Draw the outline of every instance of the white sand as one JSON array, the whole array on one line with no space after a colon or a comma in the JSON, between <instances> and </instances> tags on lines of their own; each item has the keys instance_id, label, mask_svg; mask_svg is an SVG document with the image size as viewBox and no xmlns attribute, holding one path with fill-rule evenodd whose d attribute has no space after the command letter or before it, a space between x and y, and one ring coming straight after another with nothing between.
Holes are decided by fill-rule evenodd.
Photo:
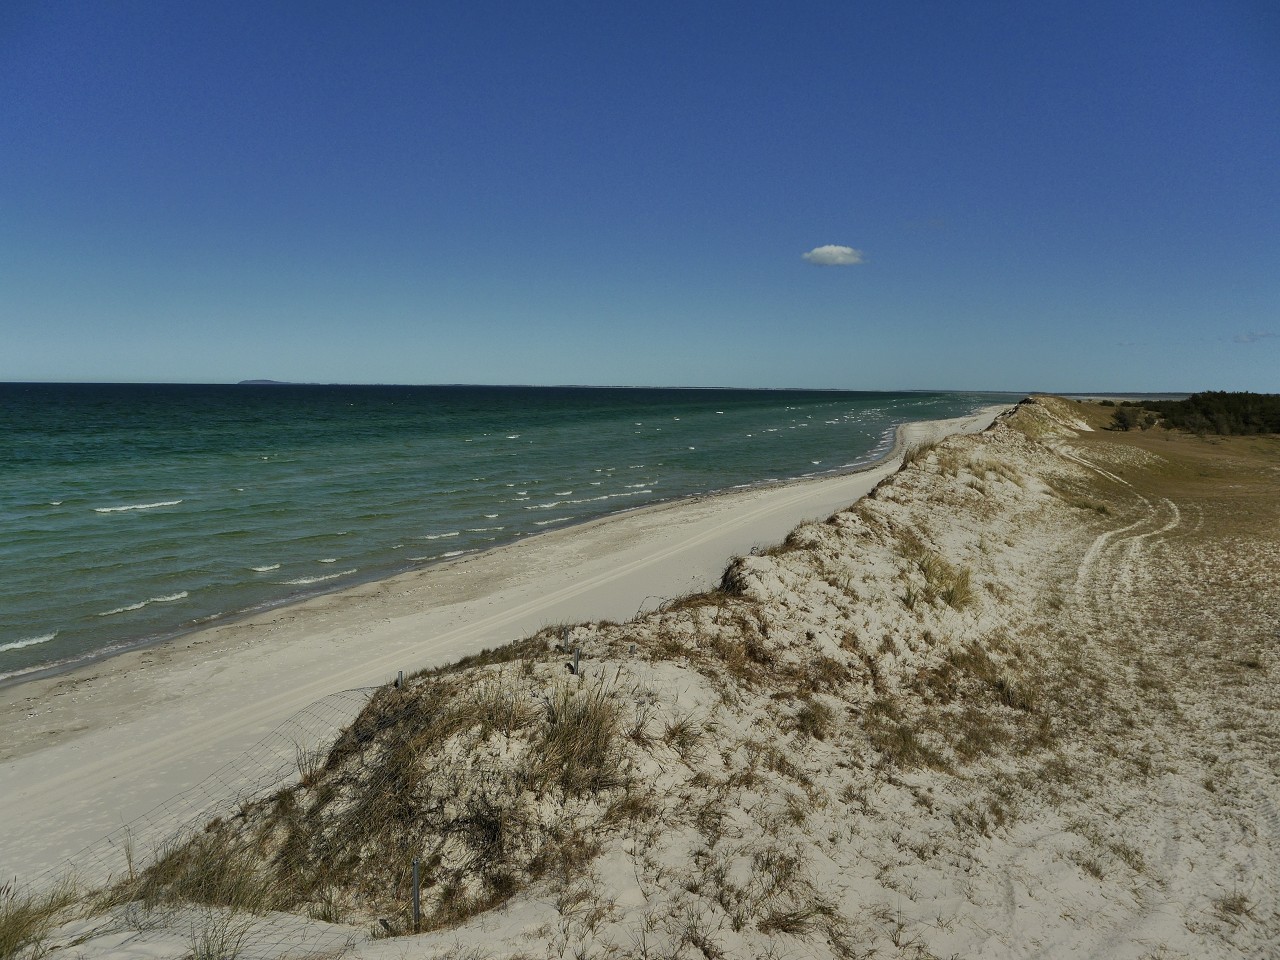
<instances>
[{"instance_id":1,"label":"white sand","mask_svg":"<svg viewBox=\"0 0 1280 960\"><path fill-rule=\"evenodd\" d=\"M801 521L823 518L861 497L898 466L897 456L868 471L663 505L602 519L447 564L346 590L196 633L169 644L125 654L72 673L0 690L0 878L36 876L217 770L299 709L333 691L387 682L397 673L449 661L560 621L625 620L667 598L704 589L717 581L729 558L776 542ZM986 427L1003 408L995 407L967 419L909 425L902 433L899 446Z\"/></svg>"}]
</instances>

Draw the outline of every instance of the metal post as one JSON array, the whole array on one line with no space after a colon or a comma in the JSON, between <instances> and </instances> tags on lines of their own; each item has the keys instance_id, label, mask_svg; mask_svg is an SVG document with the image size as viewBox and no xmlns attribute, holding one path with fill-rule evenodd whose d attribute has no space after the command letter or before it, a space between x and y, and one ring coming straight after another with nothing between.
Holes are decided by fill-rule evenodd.
<instances>
[{"instance_id":1,"label":"metal post","mask_svg":"<svg viewBox=\"0 0 1280 960\"><path fill-rule=\"evenodd\" d=\"M404 675L402 669L401 671L398 671L397 678L395 684L396 689L403 689Z\"/></svg>"},{"instance_id":2,"label":"metal post","mask_svg":"<svg viewBox=\"0 0 1280 960\"><path fill-rule=\"evenodd\" d=\"M580 648L574 648L573 672L574 676L579 675Z\"/></svg>"},{"instance_id":3,"label":"metal post","mask_svg":"<svg viewBox=\"0 0 1280 960\"><path fill-rule=\"evenodd\" d=\"M415 934L419 932L420 924L420 897L419 858L414 858L412 862L412 915L413 929Z\"/></svg>"}]
</instances>

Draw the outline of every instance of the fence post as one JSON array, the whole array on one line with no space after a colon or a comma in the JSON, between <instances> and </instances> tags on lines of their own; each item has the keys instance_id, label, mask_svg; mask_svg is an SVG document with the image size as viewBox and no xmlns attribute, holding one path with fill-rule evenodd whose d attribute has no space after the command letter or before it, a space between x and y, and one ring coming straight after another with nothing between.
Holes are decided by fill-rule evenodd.
<instances>
[{"instance_id":1,"label":"fence post","mask_svg":"<svg viewBox=\"0 0 1280 960\"><path fill-rule=\"evenodd\" d=\"M395 682L395 689L403 689L403 685L404 675L402 670L398 671L397 678Z\"/></svg>"},{"instance_id":2,"label":"fence post","mask_svg":"<svg viewBox=\"0 0 1280 960\"><path fill-rule=\"evenodd\" d=\"M419 932L420 924L420 884L419 869L420 859L415 857L412 862L412 915L413 929L415 934Z\"/></svg>"},{"instance_id":3,"label":"fence post","mask_svg":"<svg viewBox=\"0 0 1280 960\"><path fill-rule=\"evenodd\" d=\"M580 675L579 665L580 657L580 648L574 648L573 673L575 676Z\"/></svg>"}]
</instances>

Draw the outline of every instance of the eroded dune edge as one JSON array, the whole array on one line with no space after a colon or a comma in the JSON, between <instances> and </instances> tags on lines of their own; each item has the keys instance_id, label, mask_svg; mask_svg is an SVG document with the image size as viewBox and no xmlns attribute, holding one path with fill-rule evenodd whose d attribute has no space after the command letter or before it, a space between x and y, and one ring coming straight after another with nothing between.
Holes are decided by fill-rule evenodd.
<instances>
[{"instance_id":1,"label":"eroded dune edge","mask_svg":"<svg viewBox=\"0 0 1280 960\"><path fill-rule=\"evenodd\" d=\"M1155 430L1139 435L1099 433L1105 412L1056 398L1033 397L983 431L919 448L867 497L823 522L799 526L780 547L732 561L718 590L674 600L630 622L565 625L377 691L354 724L324 751L298 756L299 782L209 824L53 918L46 946L75 943L80 955L535 957L1258 957L1280 950L1276 647L1280 640L1280 447L1270 438L1217 444ZM413 860L421 881L419 934L413 935Z\"/></svg>"}]
</instances>

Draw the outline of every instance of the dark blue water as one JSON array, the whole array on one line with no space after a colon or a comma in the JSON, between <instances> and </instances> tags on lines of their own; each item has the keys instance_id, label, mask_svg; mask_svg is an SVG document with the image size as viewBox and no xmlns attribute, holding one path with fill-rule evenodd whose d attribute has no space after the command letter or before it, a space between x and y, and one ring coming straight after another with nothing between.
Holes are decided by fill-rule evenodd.
<instances>
[{"instance_id":1,"label":"dark blue water","mask_svg":"<svg viewBox=\"0 0 1280 960\"><path fill-rule=\"evenodd\" d=\"M992 394L444 386L140 385L0 384L0 677L174 632L303 593L335 588L643 504L738 486L850 469L883 455L901 421L954 417L1010 397Z\"/></svg>"}]
</instances>

